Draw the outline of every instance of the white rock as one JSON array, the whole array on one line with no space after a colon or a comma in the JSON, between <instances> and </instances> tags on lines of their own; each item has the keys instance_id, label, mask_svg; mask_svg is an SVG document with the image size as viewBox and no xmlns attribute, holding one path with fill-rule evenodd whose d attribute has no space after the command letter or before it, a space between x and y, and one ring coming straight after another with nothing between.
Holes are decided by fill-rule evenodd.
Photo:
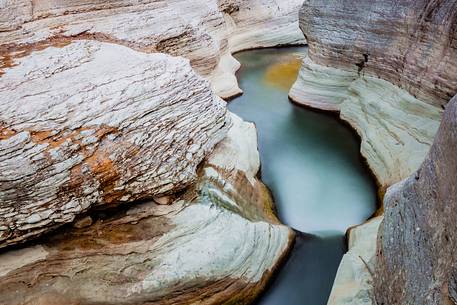
<instances>
[{"instance_id":1,"label":"white rock","mask_svg":"<svg viewBox=\"0 0 457 305\"><path fill-rule=\"evenodd\" d=\"M349 233L349 251L344 255L339 267L337 273L327 305L374 305L373 297L372 274L374 267L374 262L376 254L376 243L378 230L382 220L382 216L373 219L361 225L351 229Z\"/></svg>"}]
</instances>

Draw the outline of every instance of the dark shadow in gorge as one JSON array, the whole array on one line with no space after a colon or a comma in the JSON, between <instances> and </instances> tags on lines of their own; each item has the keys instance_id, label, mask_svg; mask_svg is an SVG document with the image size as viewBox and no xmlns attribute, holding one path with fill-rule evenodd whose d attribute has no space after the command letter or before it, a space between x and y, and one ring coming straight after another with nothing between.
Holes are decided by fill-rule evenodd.
<instances>
[{"instance_id":1,"label":"dark shadow in gorge","mask_svg":"<svg viewBox=\"0 0 457 305\"><path fill-rule=\"evenodd\" d=\"M313 305L326 304L341 257L347 251L345 237L340 234L332 235L321 237L296 231L296 235L295 244L287 260L283 265L280 271L271 282L264 293L255 304L260 305L271 305L292 304ZM320 267L324 264L327 268L323 269ZM306 274L312 276L303 276ZM292 286L291 283L297 283Z\"/></svg>"}]
</instances>

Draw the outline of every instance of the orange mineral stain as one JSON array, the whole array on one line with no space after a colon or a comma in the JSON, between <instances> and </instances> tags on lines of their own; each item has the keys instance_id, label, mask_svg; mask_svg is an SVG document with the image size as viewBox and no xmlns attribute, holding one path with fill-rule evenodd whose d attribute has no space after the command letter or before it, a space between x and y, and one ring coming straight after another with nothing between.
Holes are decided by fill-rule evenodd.
<instances>
[{"instance_id":1,"label":"orange mineral stain","mask_svg":"<svg viewBox=\"0 0 457 305\"><path fill-rule=\"evenodd\" d=\"M268 86L272 86L286 91L289 90L292 85L295 81L301 66L301 60L297 57L291 57L287 60L283 60L268 67L265 73L264 77L264 81Z\"/></svg>"}]
</instances>

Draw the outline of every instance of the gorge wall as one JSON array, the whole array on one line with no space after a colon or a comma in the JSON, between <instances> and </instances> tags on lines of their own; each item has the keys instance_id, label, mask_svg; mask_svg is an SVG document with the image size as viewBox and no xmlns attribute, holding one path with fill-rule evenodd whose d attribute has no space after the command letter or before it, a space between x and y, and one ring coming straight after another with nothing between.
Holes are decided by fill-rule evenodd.
<instances>
[{"instance_id":1,"label":"gorge wall","mask_svg":"<svg viewBox=\"0 0 457 305\"><path fill-rule=\"evenodd\" d=\"M310 46L298 78L289 95L296 102L318 108L340 111L342 118L350 123L362 137L362 153L384 189L406 177L419 167L429 148L439 124L441 109L455 93L457 86L457 71L453 64L457 54L456 1L358 1L340 1L331 5L324 1L311 0L305 1L300 11L300 26Z\"/></svg>"},{"instance_id":2,"label":"gorge wall","mask_svg":"<svg viewBox=\"0 0 457 305\"><path fill-rule=\"evenodd\" d=\"M455 154L456 146L456 101L448 102L457 92L457 72L454 62L457 57L457 1L380 1L333 1L307 0L300 9L300 26L309 44L308 52L304 55L301 71L289 95L294 102L320 109L338 111L342 119L350 123L362 137L361 151L378 180L383 194L391 185L384 202L385 216L349 230L350 248L340 264L328 305L366 304L456 304L455 264L456 258L452 250L455 245L455 225L451 224L457 191L453 182L457 177ZM444 108L445 112L438 134L435 138ZM406 178L402 183L394 184Z\"/></svg>"}]
</instances>

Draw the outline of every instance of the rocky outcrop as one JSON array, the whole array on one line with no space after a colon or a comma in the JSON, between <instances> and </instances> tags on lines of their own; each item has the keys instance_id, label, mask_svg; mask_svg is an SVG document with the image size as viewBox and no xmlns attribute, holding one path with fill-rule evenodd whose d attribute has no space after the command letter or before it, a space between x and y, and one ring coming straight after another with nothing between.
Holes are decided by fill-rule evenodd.
<instances>
[{"instance_id":1,"label":"rocky outcrop","mask_svg":"<svg viewBox=\"0 0 457 305\"><path fill-rule=\"evenodd\" d=\"M379 216L359 226L353 228L349 230L348 252L343 257L337 272L333 287L329 298L328 305L374 305L373 282L373 273L376 263L376 239L379 227L383 216Z\"/></svg>"},{"instance_id":2,"label":"rocky outcrop","mask_svg":"<svg viewBox=\"0 0 457 305\"><path fill-rule=\"evenodd\" d=\"M27 239L71 221L79 214L94 206L108 206L152 197L181 190L196 180L196 167L224 136L230 123L224 102L212 93L208 82L195 74L187 60L160 54L144 54L119 45L82 40L68 44L49 46L45 49L17 59L12 67L3 70L0 86L0 247Z\"/></svg>"},{"instance_id":3,"label":"rocky outcrop","mask_svg":"<svg viewBox=\"0 0 457 305\"><path fill-rule=\"evenodd\" d=\"M457 227L454 216L457 205L457 156L456 152L457 144L457 96L447 105L439 130L429 153L419 170L405 180L393 186L389 189L384 202L385 206L385 216L380 231L378 242L378 254L375 286L377 304L404 305L421 305L456 304L457 300L456 296L457 255L455 250L457 243Z\"/></svg>"},{"instance_id":4,"label":"rocky outcrop","mask_svg":"<svg viewBox=\"0 0 457 305\"><path fill-rule=\"evenodd\" d=\"M439 124L442 107L457 90L457 70L450 65L457 56L457 27L457 3L453 1L356 1L341 1L330 5L325 1L309 0L304 3L300 12L300 26L309 44L309 52L304 58L299 76L290 93L290 97L298 103L327 110L341 111L341 117L357 129L362 138L362 152L379 181L383 189L406 177L419 167L429 148Z\"/></svg>"},{"instance_id":5,"label":"rocky outcrop","mask_svg":"<svg viewBox=\"0 0 457 305\"><path fill-rule=\"evenodd\" d=\"M293 239L293 231L278 223L272 212L272 202L266 187L255 178L260 163L256 145L248 145L256 142L255 127L233 116L234 123L227 136L203 164L200 168L196 186L177 196L171 205L159 205L152 201L129 206L113 215L106 213L92 215L94 223L81 229L65 228L29 247L0 254L0 304L7 304L183 304L218 304L222 303L246 304L253 300L264 286L276 265L284 255ZM228 156L240 162L232 162Z\"/></svg>"},{"instance_id":6,"label":"rocky outcrop","mask_svg":"<svg viewBox=\"0 0 457 305\"><path fill-rule=\"evenodd\" d=\"M265 47L286 44L304 43L303 35L299 32L297 12L302 0L283 1L275 0L260 1L256 0L243 1L239 0L209 0L187 1L183 0L163 1L148 0L144 1L121 0L115 1L48 1L14 0L0 4L0 48L6 60L10 51L20 49L29 49L35 45L47 41L66 39L92 39L120 44L145 52L161 52L190 59L192 66L202 75L209 79L220 97L229 97L240 93L234 73L240 65L230 54L239 50L257 47Z\"/></svg>"}]
</instances>

